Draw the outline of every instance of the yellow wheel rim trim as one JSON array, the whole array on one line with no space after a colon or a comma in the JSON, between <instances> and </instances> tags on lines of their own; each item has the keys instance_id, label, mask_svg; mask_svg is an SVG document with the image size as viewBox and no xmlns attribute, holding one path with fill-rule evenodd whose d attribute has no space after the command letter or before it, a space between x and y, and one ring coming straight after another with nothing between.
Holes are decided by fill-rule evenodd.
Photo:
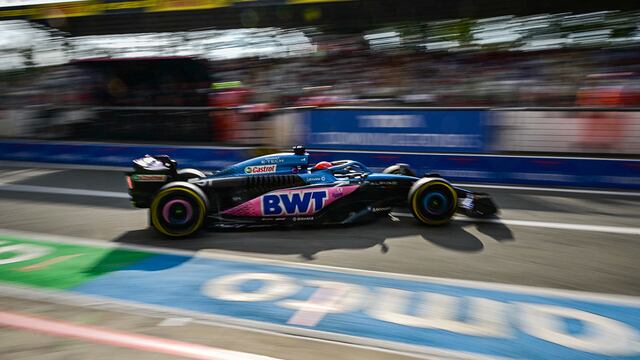
<instances>
[{"instance_id":1,"label":"yellow wheel rim trim","mask_svg":"<svg viewBox=\"0 0 640 360\"><path fill-rule=\"evenodd\" d=\"M180 233L175 233L168 230L163 227L160 222L157 215L157 207L161 199L167 194L174 192L185 192L193 196L197 201L199 205L200 209L204 210L206 206L204 202L198 194L193 191L189 189L183 188L170 188L162 191L156 196L151 205L150 209L152 218L152 222L155 228L159 230L162 233L168 236L185 236L189 235L199 228L204 220L205 211L199 211L199 216L197 222L187 231Z\"/></svg>"},{"instance_id":2,"label":"yellow wheel rim trim","mask_svg":"<svg viewBox=\"0 0 640 360\"><path fill-rule=\"evenodd\" d=\"M414 194L411 205L413 209L414 214L422 221L427 224L434 225L439 225L447 222L450 218L442 220L436 221L429 219L423 216L418 209L418 202L417 200L424 191L430 187L436 185L443 185L451 191L453 195L454 210L457 205L457 194L455 190L452 186L447 183L440 181L433 182L429 183L428 182L428 186L422 187Z\"/></svg>"}]
</instances>

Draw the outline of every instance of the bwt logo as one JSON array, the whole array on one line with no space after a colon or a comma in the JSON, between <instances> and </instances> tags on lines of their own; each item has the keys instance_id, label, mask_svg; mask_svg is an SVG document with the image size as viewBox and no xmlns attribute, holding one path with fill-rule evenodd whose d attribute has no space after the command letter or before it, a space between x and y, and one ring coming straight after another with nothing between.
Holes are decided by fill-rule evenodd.
<instances>
[{"instance_id":1,"label":"bwt logo","mask_svg":"<svg viewBox=\"0 0 640 360\"><path fill-rule=\"evenodd\" d=\"M262 211L263 215L267 216L271 215L275 216L282 215L296 215L314 213L320 210L324 207L325 201L328 197L328 194L326 190L318 191L294 192L276 194L269 194L262 196Z\"/></svg>"}]
</instances>

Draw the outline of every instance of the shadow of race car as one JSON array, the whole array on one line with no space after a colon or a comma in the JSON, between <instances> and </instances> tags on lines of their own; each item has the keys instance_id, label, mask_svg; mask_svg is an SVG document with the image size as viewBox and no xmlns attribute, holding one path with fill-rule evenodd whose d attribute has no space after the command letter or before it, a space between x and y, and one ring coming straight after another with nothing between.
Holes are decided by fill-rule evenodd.
<instances>
[{"instance_id":1,"label":"shadow of race car","mask_svg":"<svg viewBox=\"0 0 640 360\"><path fill-rule=\"evenodd\" d=\"M435 173L419 177L405 164L395 164L377 174L358 161L346 160L309 164L309 155L303 146L295 146L292 151L256 157L215 172L205 172L194 169L178 169L176 161L165 155L147 156L133 161L134 170L125 174L133 206L149 209L149 225L166 236L178 238L191 236L202 228L227 228L253 226L352 224L370 221L380 216L385 216L398 207L407 207L418 221L433 226L446 224L457 211L471 217L485 217L494 215L497 211L496 205L487 194L469 191L455 186Z\"/></svg>"}]
</instances>

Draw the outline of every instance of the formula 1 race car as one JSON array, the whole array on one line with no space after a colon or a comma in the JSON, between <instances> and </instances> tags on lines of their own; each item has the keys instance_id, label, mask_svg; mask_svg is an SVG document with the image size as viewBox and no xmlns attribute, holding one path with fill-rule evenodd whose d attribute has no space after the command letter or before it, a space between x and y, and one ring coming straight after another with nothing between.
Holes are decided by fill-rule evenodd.
<instances>
[{"instance_id":1,"label":"formula 1 race car","mask_svg":"<svg viewBox=\"0 0 640 360\"><path fill-rule=\"evenodd\" d=\"M161 233L170 237L188 237L204 227L232 227L264 225L329 224L347 224L367 221L389 213L396 207L408 207L417 220L427 225L441 225L447 223L457 211L473 218L491 216L498 211L488 194L471 192L454 186L436 174L430 174L420 178L405 164L392 165L379 174L374 172L358 161L346 160L309 164L309 155L303 146L295 146L292 151L256 157L215 172L207 173L194 169L177 169L177 163L166 155L144 157L133 161L134 171L127 173L126 178L133 206L149 209L149 224Z\"/></svg>"}]
</instances>

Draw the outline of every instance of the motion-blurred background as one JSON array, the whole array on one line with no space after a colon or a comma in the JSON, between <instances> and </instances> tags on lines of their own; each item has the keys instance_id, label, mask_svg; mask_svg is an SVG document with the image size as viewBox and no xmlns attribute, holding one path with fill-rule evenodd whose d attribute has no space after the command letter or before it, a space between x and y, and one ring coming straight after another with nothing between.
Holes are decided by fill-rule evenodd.
<instances>
[{"instance_id":1,"label":"motion-blurred background","mask_svg":"<svg viewBox=\"0 0 640 360\"><path fill-rule=\"evenodd\" d=\"M638 224L640 181L640 4L637 0L51 0L0 0L0 359L174 359L178 356L248 360L252 353L286 359L324 360L459 359L640 359L640 228ZM166 240L150 228L148 211L131 207L122 171L145 154L167 154L183 168L211 170L304 143L313 162L353 159L377 172L395 163L407 163L420 176L438 174L457 186L490 194L500 209L499 218L473 219L457 216L447 227L421 227L406 210L360 227L311 227L301 221L301 229L232 229L202 233L188 240ZM223 350L243 351L232 356Z\"/></svg>"},{"instance_id":2,"label":"motion-blurred background","mask_svg":"<svg viewBox=\"0 0 640 360\"><path fill-rule=\"evenodd\" d=\"M283 147L301 141L314 148L400 151L599 156L634 157L640 154L640 114L633 108L640 106L640 14L634 1L468 1L298 0L76 1L4 0L0 2L0 136L5 138L178 143ZM324 112L316 109L350 106L350 111ZM421 138L396 137L392 134L435 135ZM383 116L371 127L362 118ZM450 137L454 134L468 134L471 138ZM435 116L437 125L427 123Z\"/></svg>"}]
</instances>

